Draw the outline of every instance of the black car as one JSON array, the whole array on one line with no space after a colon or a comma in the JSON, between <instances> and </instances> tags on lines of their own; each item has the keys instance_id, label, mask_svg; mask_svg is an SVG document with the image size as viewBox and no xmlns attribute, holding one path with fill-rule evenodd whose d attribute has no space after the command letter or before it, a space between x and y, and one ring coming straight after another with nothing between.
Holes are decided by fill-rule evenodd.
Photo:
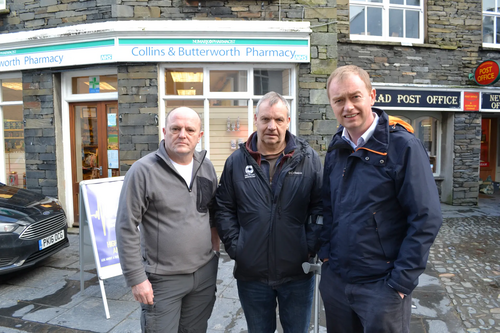
<instances>
[{"instance_id":1,"label":"black car","mask_svg":"<svg viewBox=\"0 0 500 333\"><path fill-rule=\"evenodd\" d=\"M0 275L30 266L58 252L69 245L67 234L67 222L65 213L58 200L33 191L10 186L0 183Z\"/></svg>"}]
</instances>

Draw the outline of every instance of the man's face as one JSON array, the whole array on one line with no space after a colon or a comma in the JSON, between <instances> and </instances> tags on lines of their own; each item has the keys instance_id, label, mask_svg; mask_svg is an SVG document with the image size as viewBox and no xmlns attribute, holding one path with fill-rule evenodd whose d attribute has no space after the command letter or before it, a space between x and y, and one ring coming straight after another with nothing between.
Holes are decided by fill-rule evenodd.
<instances>
[{"instance_id":1,"label":"man's face","mask_svg":"<svg viewBox=\"0 0 500 333\"><path fill-rule=\"evenodd\" d=\"M331 82L329 88L330 103L338 122L346 128L351 137L360 137L371 125L374 119L371 108L375 101L376 92L373 88L370 92L364 83L358 75L351 74L341 81L336 79Z\"/></svg>"},{"instance_id":2,"label":"man's face","mask_svg":"<svg viewBox=\"0 0 500 333\"><path fill-rule=\"evenodd\" d=\"M201 121L198 115L193 110L185 108L181 108L174 111L169 116L167 123L167 127L163 129L163 131L165 138L165 147L170 158L177 163L181 164L190 162L195 149L203 134L201 130Z\"/></svg>"},{"instance_id":3,"label":"man's face","mask_svg":"<svg viewBox=\"0 0 500 333\"><path fill-rule=\"evenodd\" d=\"M257 130L258 143L258 147L262 145L263 148L267 150L272 150L276 148L280 148L285 141L286 132L289 126L290 120L286 106L280 101L272 106L270 106L267 100L259 106L258 114L254 115L254 119Z\"/></svg>"}]
</instances>

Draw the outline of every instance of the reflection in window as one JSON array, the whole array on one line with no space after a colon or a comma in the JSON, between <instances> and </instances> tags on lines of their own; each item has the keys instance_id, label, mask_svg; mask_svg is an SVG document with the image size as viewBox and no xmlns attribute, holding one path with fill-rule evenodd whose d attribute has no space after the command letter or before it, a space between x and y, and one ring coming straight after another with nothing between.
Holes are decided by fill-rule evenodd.
<instances>
[{"instance_id":1,"label":"reflection in window","mask_svg":"<svg viewBox=\"0 0 500 333\"><path fill-rule=\"evenodd\" d=\"M219 105L217 105L210 99L210 146L211 160L218 176L221 176L225 161L230 154L239 148L239 144L246 142L248 134L248 106L238 106L247 103L247 101L239 100L234 101L230 100L217 100Z\"/></svg>"},{"instance_id":2,"label":"reflection in window","mask_svg":"<svg viewBox=\"0 0 500 333\"><path fill-rule=\"evenodd\" d=\"M498 46L500 43L500 4L494 4L499 0L483 0L482 4L483 6L483 43L488 44L492 44L488 46Z\"/></svg>"},{"instance_id":3,"label":"reflection in window","mask_svg":"<svg viewBox=\"0 0 500 333\"><path fill-rule=\"evenodd\" d=\"M438 120L432 117L424 117L416 119L415 134L422 142L429 156L431 167L434 174L436 171L437 143L437 128Z\"/></svg>"},{"instance_id":4,"label":"reflection in window","mask_svg":"<svg viewBox=\"0 0 500 333\"><path fill-rule=\"evenodd\" d=\"M103 93L110 93L117 92L117 75L105 75L101 76L72 77L72 93L75 94Z\"/></svg>"},{"instance_id":5,"label":"reflection in window","mask_svg":"<svg viewBox=\"0 0 500 333\"><path fill-rule=\"evenodd\" d=\"M410 43L416 41L423 42L422 30L423 22L423 2L419 0L380 0L376 1L356 0L350 0L350 34L352 39L363 40L378 40L380 41L410 39Z\"/></svg>"},{"instance_id":6,"label":"reflection in window","mask_svg":"<svg viewBox=\"0 0 500 333\"><path fill-rule=\"evenodd\" d=\"M168 67L165 71L166 95L182 95L186 96L199 95L203 95L203 68L180 68L168 69Z\"/></svg>"},{"instance_id":7,"label":"reflection in window","mask_svg":"<svg viewBox=\"0 0 500 333\"><path fill-rule=\"evenodd\" d=\"M274 91L282 95L289 95L290 89L290 69L282 70L258 69L254 69L254 95L264 95L270 91Z\"/></svg>"},{"instance_id":8,"label":"reflection in window","mask_svg":"<svg viewBox=\"0 0 500 333\"><path fill-rule=\"evenodd\" d=\"M6 102L7 101L22 101L22 83L21 78L16 79L12 78L14 79L6 79L1 81L1 86L2 92L1 90L2 101Z\"/></svg>"},{"instance_id":9,"label":"reflection in window","mask_svg":"<svg viewBox=\"0 0 500 333\"><path fill-rule=\"evenodd\" d=\"M238 70L210 70L210 92L247 92L247 70L236 71Z\"/></svg>"}]
</instances>

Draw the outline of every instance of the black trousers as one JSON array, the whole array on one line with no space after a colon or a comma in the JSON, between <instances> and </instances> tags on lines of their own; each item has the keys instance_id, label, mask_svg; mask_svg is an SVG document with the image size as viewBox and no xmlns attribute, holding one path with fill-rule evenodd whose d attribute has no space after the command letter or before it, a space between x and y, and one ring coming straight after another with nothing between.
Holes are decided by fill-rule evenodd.
<instances>
[{"instance_id":1,"label":"black trousers","mask_svg":"<svg viewBox=\"0 0 500 333\"><path fill-rule=\"evenodd\" d=\"M322 266L322 271L320 285L320 290L325 309L327 328L327 333L409 333L411 313L411 294L402 299L396 290L388 286L385 280L368 283L352 284L344 283L338 274L333 271L326 262Z\"/></svg>"}]
</instances>

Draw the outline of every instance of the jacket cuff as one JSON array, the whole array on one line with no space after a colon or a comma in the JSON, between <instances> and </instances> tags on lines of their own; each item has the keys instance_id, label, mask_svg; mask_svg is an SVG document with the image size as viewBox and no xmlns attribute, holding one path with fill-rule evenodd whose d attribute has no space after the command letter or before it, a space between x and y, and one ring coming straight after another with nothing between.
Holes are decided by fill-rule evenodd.
<instances>
[{"instance_id":1,"label":"jacket cuff","mask_svg":"<svg viewBox=\"0 0 500 333\"><path fill-rule=\"evenodd\" d=\"M410 295L414 288L410 289L409 289L395 282L393 279L389 278L387 281L387 285L392 288L399 292L403 293L405 296Z\"/></svg>"}]
</instances>

